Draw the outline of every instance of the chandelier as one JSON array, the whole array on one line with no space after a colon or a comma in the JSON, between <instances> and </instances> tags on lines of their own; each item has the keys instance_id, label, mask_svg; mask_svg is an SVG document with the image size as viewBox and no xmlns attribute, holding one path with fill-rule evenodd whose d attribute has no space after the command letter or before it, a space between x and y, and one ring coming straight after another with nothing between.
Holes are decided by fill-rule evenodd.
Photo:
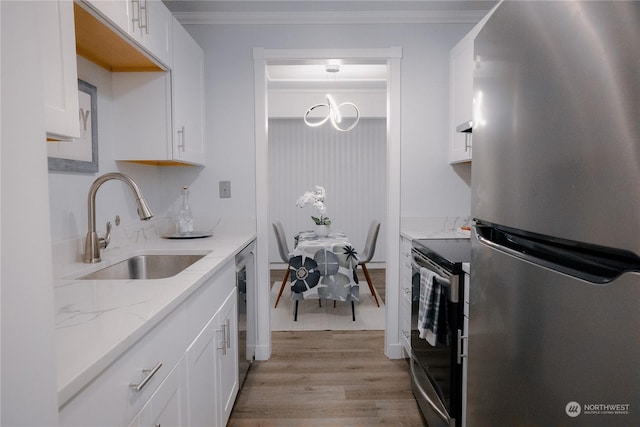
<instances>
[{"instance_id":1,"label":"chandelier","mask_svg":"<svg viewBox=\"0 0 640 427\"><path fill-rule=\"evenodd\" d=\"M352 130L357 124L360 117L358 108L353 102L345 102L338 104L331 94L326 94L327 104L317 104L309 108L304 115L304 120L305 124L311 127L317 127L322 125L328 121L330 121L334 128L339 131L344 132ZM325 117L314 121L309 120L309 116L313 111L318 109L326 109L327 113ZM347 126L342 124L343 113L348 113L351 108L355 114L355 118L352 124ZM326 71L330 73L335 73L339 71L339 65L326 65Z\"/></svg>"}]
</instances>

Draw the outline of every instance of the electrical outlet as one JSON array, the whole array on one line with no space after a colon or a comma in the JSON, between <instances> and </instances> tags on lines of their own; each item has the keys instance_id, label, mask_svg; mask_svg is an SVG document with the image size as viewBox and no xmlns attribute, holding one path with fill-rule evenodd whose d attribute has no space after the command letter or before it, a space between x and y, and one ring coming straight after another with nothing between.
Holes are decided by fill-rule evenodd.
<instances>
[{"instance_id":1,"label":"electrical outlet","mask_svg":"<svg viewBox=\"0 0 640 427\"><path fill-rule=\"evenodd\" d=\"M220 198L230 198L231 196L231 186L230 181L219 181L219 188Z\"/></svg>"}]
</instances>

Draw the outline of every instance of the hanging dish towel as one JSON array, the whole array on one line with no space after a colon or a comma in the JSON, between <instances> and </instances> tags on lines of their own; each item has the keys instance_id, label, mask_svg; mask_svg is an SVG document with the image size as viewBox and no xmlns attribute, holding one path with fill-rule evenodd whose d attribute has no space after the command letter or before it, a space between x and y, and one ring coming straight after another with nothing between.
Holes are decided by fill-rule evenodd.
<instances>
[{"instance_id":1,"label":"hanging dish towel","mask_svg":"<svg viewBox=\"0 0 640 427\"><path fill-rule=\"evenodd\" d=\"M420 300L418 316L418 324L419 336L424 339L432 346L436 346L438 331L438 323L442 290L441 286L436 279L438 275L430 270L423 267L420 270Z\"/></svg>"}]
</instances>

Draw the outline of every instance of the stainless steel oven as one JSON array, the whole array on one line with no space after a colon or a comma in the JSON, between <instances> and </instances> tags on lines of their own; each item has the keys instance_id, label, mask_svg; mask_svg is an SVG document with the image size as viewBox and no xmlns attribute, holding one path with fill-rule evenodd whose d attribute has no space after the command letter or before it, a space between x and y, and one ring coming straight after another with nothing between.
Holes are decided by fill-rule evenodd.
<instances>
[{"instance_id":1,"label":"stainless steel oven","mask_svg":"<svg viewBox=\"0 0 640 427\"><path fill-rule=\"evenodd\" d=\"M462 425L463 400L463 368L467 360L463 352L463 341L467 336L464 319L464 273L461 266L470 260L470 239L427 239L414 241L412 251L412 307L411 352L410 366L412 389L424 417L430 427L445 426L453 426L458 427ZM440 295L437 319L438 326L436 334L427 341L424 328L419 326L419 320L424 321L425 300L420 298L421 292L427 286L428 280L434 280L433 286L440 286Z\"/></svg>"}]
</instances>

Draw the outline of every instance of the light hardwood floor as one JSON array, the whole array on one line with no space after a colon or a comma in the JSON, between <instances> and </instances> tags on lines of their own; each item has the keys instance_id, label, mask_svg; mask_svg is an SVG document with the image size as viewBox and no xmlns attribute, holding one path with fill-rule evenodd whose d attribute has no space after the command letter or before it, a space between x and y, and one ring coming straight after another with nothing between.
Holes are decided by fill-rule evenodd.
<instances>
[{"instance_id":1,"label":"light hardwood floor","mask_svg":"<svg viewBox=\"0 0 640 427\"><path fill-rule=\"evenodd\" d=\"M267 361L259 361L254 363L239 394L228 425L237 426L419 426L425 426L410 388L407 360L390 360L384 354L384 331L301 331L295 332L272 332L272 357ZM371 270L371 276L379 295L384 299L384 270ZM274 271L272 275L272 283L282 279L284 272Z\"/></svg>"}]
</instances>

